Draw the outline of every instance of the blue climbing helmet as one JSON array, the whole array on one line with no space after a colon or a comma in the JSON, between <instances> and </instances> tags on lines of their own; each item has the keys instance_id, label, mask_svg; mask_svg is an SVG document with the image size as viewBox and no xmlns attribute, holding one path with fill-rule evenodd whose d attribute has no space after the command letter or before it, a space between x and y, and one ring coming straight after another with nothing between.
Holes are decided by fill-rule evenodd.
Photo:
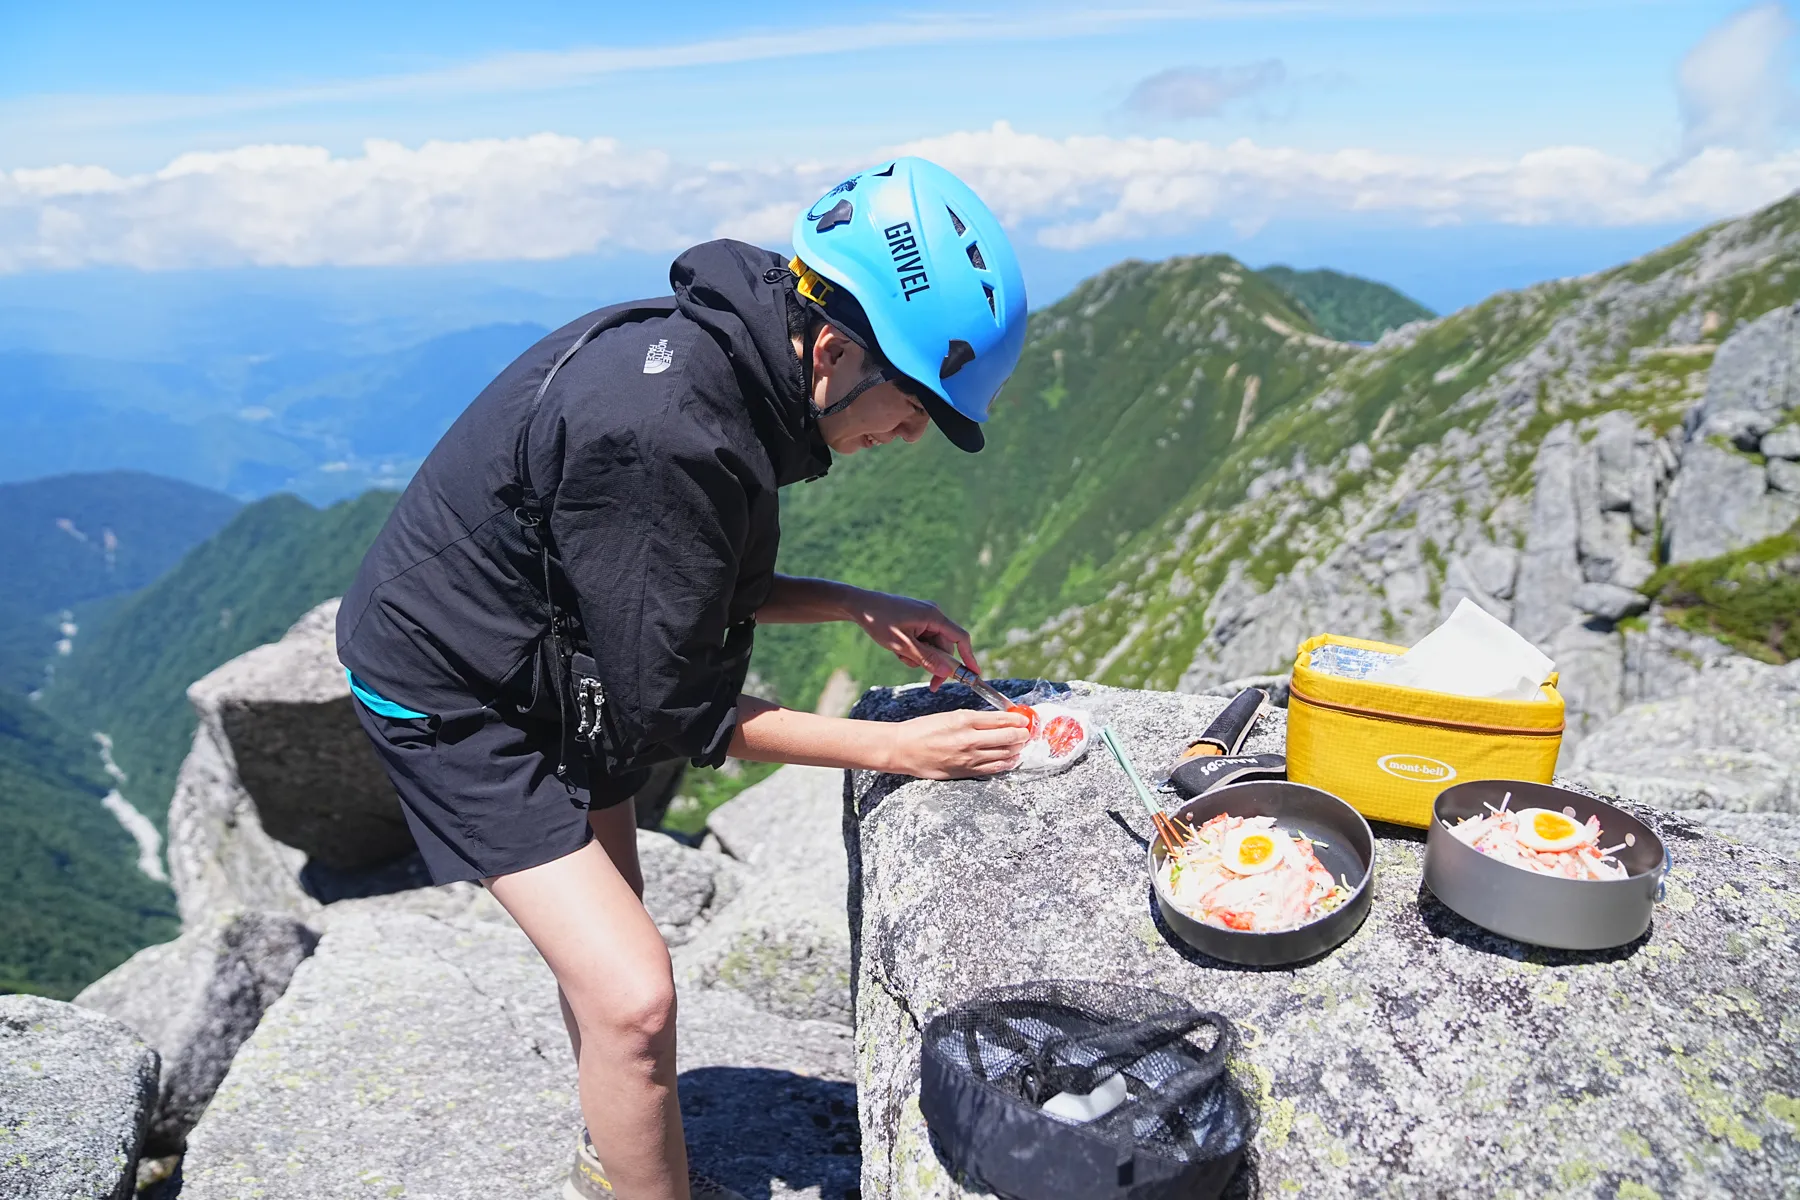
<instances>
[{"instance_id":1,"label":"blue climbing helmet","mask_svg":"<svg viewBox=\"0 0 1800 1200\"><path fill-rule=\"evenodd\" d=\"M798 217L793 235L798 293L827 319L916 385L912 390L950 441L967 452L980 451L992 399L1018 364L1026 333L1027 301L1019 262L997 218L966 184L945 168L918 157L901 157L840 182Z\"/></svg>"}]
</instances>

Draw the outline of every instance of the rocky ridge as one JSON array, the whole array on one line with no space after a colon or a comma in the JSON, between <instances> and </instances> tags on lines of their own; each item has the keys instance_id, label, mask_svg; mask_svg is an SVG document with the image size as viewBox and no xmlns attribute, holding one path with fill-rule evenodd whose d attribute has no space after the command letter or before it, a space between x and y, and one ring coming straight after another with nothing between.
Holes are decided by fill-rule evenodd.
<instances>
[{"instance_id":1,"label":"rocky ridge","mask_svg":"<svg viewBox=\"0 0 1800 1200\"><path fill-rule=\"evenodd\" d=\"M1409 643L1428 631L1465 596L1512 623L1558 661L1571 714L1569 751L1626 705L1666 697L1693 678L1696 662L1732 656L1734 648L1659 620L1646 591L1659 567L1740 551L1800 520L1800 346L1795 309L1800 283L1800 197L1720 225L1619 269L1506 294L1438 321L1408 325L1337 369L1309 399L1252 428L1217 469L1202 476L1169 516L1137 536L1107 573L1104 599L1073 606L1036 628L1010 631L1002 665L1017 674L1086 675L1121 684L1201 691L1223 680L1287 669L1298 641L1323 630Z\"/></svg>"},{"instance_id":2,"label":"rocky ridge","mask_svg":"<svg viewBox=\"0 0 1800 1200\"><path fill-rule=\"evenodd\" d=\"M1773 812L1800 814L1800 777L1794 766L1800 751L1800 660L1778 668L1735 656L1704 669L1692 685L1666 699L1639 704L1622 712L1576 750L1569 774L1589 786L1608 793L1628 795L1660 808L1689 807L1701 796L1706 807L1733 812Z\"/></svg>"}]
</instances>

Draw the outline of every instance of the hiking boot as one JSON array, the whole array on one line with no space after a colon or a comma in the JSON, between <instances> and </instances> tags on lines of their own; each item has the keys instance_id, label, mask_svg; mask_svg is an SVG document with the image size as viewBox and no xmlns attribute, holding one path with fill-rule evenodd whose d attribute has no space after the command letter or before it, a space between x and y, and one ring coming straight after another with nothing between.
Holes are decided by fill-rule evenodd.
<instances>
[{"instance_id":1,"label":"hiking boot","mask_svg":"<svg viewBox=\"0 0 1800 1200\"><path fill-rule=\"evenodd\" d=\"M563 1200L614 1200L614 1190L597 1156L588 1131L584 1128L578 1144L576 1160L563 1191ZM746 1200L740 1194L697 1172L689 1171L690 1200Z\"/></svg>"},{"instance_id":2,"label":"hiking boot","mask_svg":"<svg viewBox=\"0 0 1800 1200\"><path fill-rule=\"evenodd\" d=\"M597 1156L588 1131L584 1128L578 1143L577 1155L562 1193L563 1200L614 1200L614 1190Z\"/></svg>"}]
</instances>

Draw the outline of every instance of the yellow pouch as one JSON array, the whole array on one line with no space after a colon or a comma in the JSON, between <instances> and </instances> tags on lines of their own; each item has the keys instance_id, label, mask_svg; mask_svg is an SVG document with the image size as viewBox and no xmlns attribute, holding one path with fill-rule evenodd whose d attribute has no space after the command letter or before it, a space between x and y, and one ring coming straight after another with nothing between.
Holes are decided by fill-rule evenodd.
<instances>
[{"instance_id":1,"label":"yellow pouch","mask_svg":"<svg viewBox=\"0 0 1800 1200\"><path fill-rule=\"evenodd\" d=\"M1328 644L1400 655L1405 647L1322 634L1299 646L1291 681L1287 739L1288 778L1338 795L1368 818L1417 827L1428 827L1435 797L1453 783L1484 779L1511 779L1550 783L1565 726L1565 707L1553 674L1537 701L1479 699L1348 678L1312 669L1312 654Z\"/></svg>"}]
</instances>

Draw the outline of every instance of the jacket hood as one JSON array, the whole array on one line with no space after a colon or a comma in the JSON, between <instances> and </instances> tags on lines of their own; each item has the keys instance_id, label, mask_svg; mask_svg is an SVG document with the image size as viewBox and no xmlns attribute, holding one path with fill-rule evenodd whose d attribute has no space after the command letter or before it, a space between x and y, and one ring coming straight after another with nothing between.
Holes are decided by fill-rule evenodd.
<instances>
[{"instance_id":1,"label":"jacket hood","mask_svg":"<svg viewBox=\"0 0 1800 1200\"><path fill-rule=\"evenodd\" d=\"M792 343L797 304L784 258L773 252L734 240L716 240L687 249L671 265L670 282L681 312L708 330L727 349L741 384L747 409L770 456L780 486L822 476L831 466L831 454L822 437L806 391L802 365ZM778 282L765 282L765 272L780 270Z\"/></svg>"}]
</instances>

